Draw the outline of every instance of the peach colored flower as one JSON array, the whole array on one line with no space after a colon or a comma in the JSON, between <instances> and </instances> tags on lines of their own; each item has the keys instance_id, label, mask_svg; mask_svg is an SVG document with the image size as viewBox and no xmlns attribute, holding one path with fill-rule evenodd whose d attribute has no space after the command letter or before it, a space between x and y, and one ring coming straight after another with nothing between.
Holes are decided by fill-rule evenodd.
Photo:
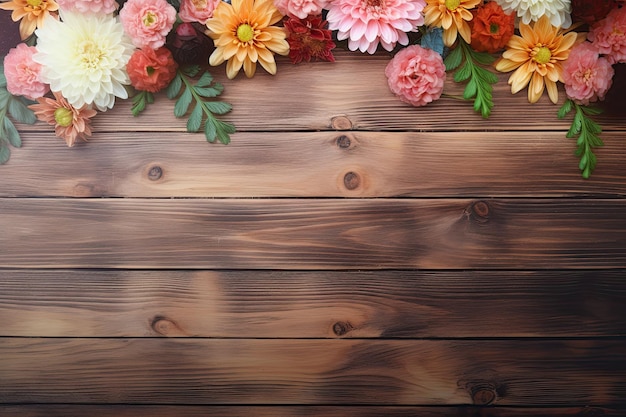
<instances>
[{"instance_id":1,"label":"peach colored flower","mask_svg":"<svg viewBox=\"0 0 626 417\"><path fill-rule=\"evenodd\" d=\"M391 51L397 43L407 45L409 41L407 32L415 32L424 22L422 11L426 5L425 0L333 0L327 5L328 13L326 17L331 31L337 30L337 40L343 40L348 39L348 48L353 51L358 50L372 54L376 51L379 44L387 51Z\"/></svg>"},{"instance_id":2,"label":"peach colored flower","mask_svg":"<svg viewBox=\"0 0 626 417\"><path fill-rule=\"evenodd\" d=\"M63 10L70 10L85 14L87 13L96 14L101 14L99 13L108 14L112 13L117 9L118 5L115 0L56 0L59 6Z\"/></svg>"},{"instance_id":3,"label":"peach colored flower","mask_svg":"<svg viewBox=\"0 0 626 417\"><path fill-rule=\"evenodd\" d=\"M19 29L21 38L25 39L32 35L36 28L41 28L46 17L52 14L56 16L56 12L59 8L57 4L54 0L13 0L0 3L0 9L12 11L12 20L16 22L20 21Z\"/></svg>"},{"instance_id":4,"label":"peach colored flower","mask_svg":"<svg viewBox=\"0 0 626 417\"><path fill-rule=\"evenodd\" d=\"M326 6L329 0L274 0L274 3L281 13L288 16L294 16L304 20L308 15L315 16L320 15L322 11Z\"/></svg>"},{"instance_id":5,"label":"peach colored flower","mask_svg":"<svg viewBox=\"0 0 626 417\"><path fill-rule=\"evenodd\" d=\"M135 89L154 93L159 91L166 87L174 77L178 66L173 57L169 49L163 47L156 50L150 49L144 49L136 50L131 57L127 65L127 71L132 85Z\"/></svg>"},{"instance_id":6,"label":"peach colored flower","mask_svg":"<svg viewBox=\"0 0 626 417\"><path fill-rule=\"evenodd\" d=\"M440 98L443 90L446 74L445 67L441 55L434 51L417 45L411 45L399 51L388 64L385 70L390 90L403 101L414 106L423 106Z\"/></svg>"},{"instance_id":7,"label":"peach colored flower","mask_svg":"<svg viewBox=\"0 0 626 417\"><path fill-rule=\"evenodd\" d=\"M55 132L56 136L64 139L69 147L73 146L78 138L87 141L87 137L91 135L90 118L96 115L97 111L86 106L78 109L69 104L60 94L55 92L54 95L55 99L44 97L38 99L38 104L29 105L29 109L33 110L38 119L51 125L55 126Z\"/></svg>"},{"instance_id":8,"label":"peach colored flower","mask_svg":"<svg viewBox=\"0 0 626 417\"><path fill-rule=\"evenodd\" d=\"M471 29L468 22L473 19L473 15L470 10L480 4L483 0L426 0L427 4L424 10L424 16L425 24L429 26L440 27L443 29L443 39L446 46L451 47L457 39L459 33L466 43L471 44Z\"/></svg>"},{"instance_id":9,"label":"peach colored flower","mask_svg":"<svg viewBox=\"0 0 626 417\"><path fill-rule=\"evenodd\" d=\"M611 85L614 73L614 69L606 58L600 57L598 51L588 42L584 42L574 47L571 51L568 58L563 65L563 80L567 96L580 104L587 105L598 100L603 100Z\"/></svg>"},{"instance_id":10,"label":"peach colored flower","mask_svg":"<svg viewBox=\"0 0 626 417\"><path fill-rule=\"evenodd\" d=\"M13 95L20 95L32 100L34 100L45 95L49 90L49 86L40 80L40 73L42 69L42 65L34 62L32 57L37 51L35 47L30 47L23 43L19 43L17 47L10 50L4 59L4 73L7 83L7 90Z\"/></svg>"},{"instance_id":11,"label":"peach colored flower","mask_svg":"<svg viewBox=\"0 0 626 417\"><path fill-rule=\"evenodd\" d=\"M119 13L119 17L125 31L132 40L133 44L140 48L148 48L157 49L165 44L166 37L172 28L176 18L176 9L165 0L128 0Z\"/></svg>"},{"instance_id":12,"label":"peach colored flower","mask_svg":"<svg viewBox=\"0 0 626 417\"><path fill-rule=\"evenodd\" d=\"M588 34L588 38L598 50L600 54L605 54L611 64L626 62L626 7L611 10L607 17L592 27Z\"/></svg>"},{"instance_id":13,"label":"peach colored flower","mask_svg":"<svg viewBox=\"0 0 626 417\"><path fill-rule=\"evenodd\" d=\"M208 19L212 17L215 9L222 0L183 0L180 2L179 17L184 22L197 22L205 25Z\"/></svg>"}]
</instances>

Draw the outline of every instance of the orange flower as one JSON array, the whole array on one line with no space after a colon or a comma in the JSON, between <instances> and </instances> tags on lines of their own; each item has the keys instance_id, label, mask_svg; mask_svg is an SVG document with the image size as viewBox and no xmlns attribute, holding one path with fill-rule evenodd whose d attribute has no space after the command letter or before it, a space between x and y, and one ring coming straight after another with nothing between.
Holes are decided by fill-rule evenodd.
<instances>
[{"instance_id":1,"label":"orange flower","mask_svg":"<svg viewBox=\"0 0 626 417\"><path fill-rule=\"evenodd\" d=\"M0 9L8 10L12 10L12 20L16 22L21 20L19 28L21 38L25 39L32 35L36 28L41 27L45 18L52 12L56 12L59 8L57 4L54 0L14 0L0 3Z\"/></svg>"},{"instance_id":2,"label":"orange flower","mask_svg":"<svg viewBox=\"0 0 626 417\"><path fill-rule=\"evenodd\" d=\"M60 94L55 92L54 95L55 99L43 97L38 99L38 104L29 105L29 108L33 110L38 119L54 126L56 136L64 139L69 147L73 146L77 138L87 141L87 136L91 136L90 118L96 115L98 111L85 107L78 109L69 104Z\"/></svg>"},{"instance_id":3,"label":"orange flower","mask_svg":"<svg viewBox=\"0 0 626 417\"><path fill-rule=\"evenodd\" d=\"M504 48L514 33L515 13L507 14L498 3L493 1L485 4L475 10L474 17L471 24L472 31L471 36L471 44L472 48L480 52L484 52L495 53Z\"/></svg>"},{"instance_id":4,"label":"orange flower","mask_svg":"<svg viewBox=\"0 0 626 417\"><path fill-rule=\"evenodd\" d=\"M453 45L457 38L457 32L464 39L467 44L471 43L471 29L468 22L472 20L473 16L470 10L480 4L483 0L426 0L427 4L424 10L424 14L425 24L431 26L442 27L444 44L449 47Z\"/></svg>"},{"instance_id":5,"label":"orange flower","mask_svg":"<svg viewBox=\"0 0 626 417\"><path fill-rule=\"evenodd\" d=\"M544 15L532 26L520 22L519 26L520 36L514 34L507 45L507 50L502 54L502 58L496 63L496 70L503 72L515 71L509 78L508 83L511 87L511 91L514 95L528 85L528 99L531 104L537 102L543 93L545 87L552 102L556 104L558 100L557 80L562 82L562 62L568 58L570 50L576 42L578 35L574 32L563 34L558 27L552 25L548 17Z\"/></svg>"}]
</instances>

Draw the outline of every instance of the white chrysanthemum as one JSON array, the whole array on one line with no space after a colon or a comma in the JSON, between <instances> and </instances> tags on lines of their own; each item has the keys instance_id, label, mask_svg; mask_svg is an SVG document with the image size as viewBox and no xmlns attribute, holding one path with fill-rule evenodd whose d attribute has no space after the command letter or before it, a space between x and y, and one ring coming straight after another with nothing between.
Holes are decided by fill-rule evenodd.
<instances>
[{"instance_id":1,"label":"white chrysanthemum","mask_svg":"<svg viewBox=\"0 0 626 417\"><path fill-rule=\"evenodd\" d=\"M550 18L550 23L554 26L563 28L567 28L572 25L571 14L571 4L570 0L495 0L507 13L516 12L518 16L524 24L528 25L531 21L536 22L541 16L545 15Z\"/></svg>"},{"instance_id":2,"label":"white chrysanthemum","mask_svg":"<svg viewBox=\"0 0 626 417\"><path fill-rule=\"evenodd\" d=\"M42 28L37 29L37 52L32 59L43 65L41 73L42 81L49 84L52 91L59 92L73 106L80 109L84 104L91 105L102 111L113 107L116 97L126 99L128 95L124 85L130 83L125 67L134 49L130 39L125 35L122 24L112 15L86 15L70 12L63 12L60 21L51 17L46 20Z\"/></svg>"}]
</instances>

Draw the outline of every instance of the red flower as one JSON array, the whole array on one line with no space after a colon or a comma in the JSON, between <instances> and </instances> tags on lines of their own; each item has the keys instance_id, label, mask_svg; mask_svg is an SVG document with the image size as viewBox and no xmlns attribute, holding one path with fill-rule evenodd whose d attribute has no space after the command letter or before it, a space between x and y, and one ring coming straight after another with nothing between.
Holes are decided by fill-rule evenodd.
<instances>
[{"instance_id":1,"label":"red flower","mask_svg":"<svg viewBox=\"0 0 626 417\"><path fill-rule=\"evenodd\" d=\"M476 51L494 53L499 51L505 47L514 32L514 24L515 18L514 14L506 14L498 3L492 1L485 4L475 10L473 19L470 23L472 27L471 41L471 45Z\"/></svg>"},{"instance_id":2,"label":"red flower","mask_svg":"<svg viewBox=\"0 0 626 417\"><path fill-rule=\"evenodd\" d=\"M166 47L162 47L156 50L150 49L140 49L134 52L127 65L127 70L132 86L137 90L155 93L166 87L175 76L178 65L174 60L171 52Z\"/></svg>"},{"instance_id":3,"label":"red flower","mask_svg":"<svg viewBox=\"0 0 626 417\"><path fill-rule=\"evenodd\" d=\"M285 21L284 26L288 32L287 41L290 47L289 57L294 65L303 61L309 62L312 58L331 62L335 62L332 52L336 45L332 40L332 32L326 28L327 24L320 16L309 16L305 19L301 19L294 17L290 17Z\"/></svg>"},{"instance_id":4,"label":"red flower","mask_svg":"<svg viewBox=\"0 0 626 417\"><path fill-rule=\"evenodd\" d=\"M572 0L571 4L572 10L571 14L574 21L577 21L592 25L607 16L610 11L618 5L616 0Z\"/></svg>"}]
</instances>

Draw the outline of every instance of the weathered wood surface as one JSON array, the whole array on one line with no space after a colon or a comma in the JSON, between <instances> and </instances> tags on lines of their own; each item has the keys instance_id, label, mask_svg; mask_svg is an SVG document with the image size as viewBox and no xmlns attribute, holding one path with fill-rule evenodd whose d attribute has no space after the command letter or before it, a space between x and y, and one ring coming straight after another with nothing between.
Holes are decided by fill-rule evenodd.
<instances>
[{"instance_id":1,"label":"weathered wood surface","mask_svg":"<svg viewBox=\"0 0 626 417\"><path fill-rule=\"evenodd\" d=\"M239 128L229 146L207 144L202 135L184 133L185 121L173 118L173 102L161 97L138 119L132 119L128 101L97 117L91 142L69 149L43 125L21 126L24 145L0 171L0 416L213 416L429 417L622 416L626 412L626 118L601 115L605 146L596 151L600 162L590 181L580 179L573 140L564 138L570 120L556 120L557 107L544 100L529 106L523 93L511 96L503 74L495 92L496 109L486 122L466 103L448 97L419 110L401 103L389 93L383 71L390 56L338 52L336 64L320 63L292 66L281 57L275 78L260 72L252 79L225 80L222 67L213 70L235 110L224 118ZM448 81L445 92L457 96L463 88Z\"/></svg>"}]
</instances>

